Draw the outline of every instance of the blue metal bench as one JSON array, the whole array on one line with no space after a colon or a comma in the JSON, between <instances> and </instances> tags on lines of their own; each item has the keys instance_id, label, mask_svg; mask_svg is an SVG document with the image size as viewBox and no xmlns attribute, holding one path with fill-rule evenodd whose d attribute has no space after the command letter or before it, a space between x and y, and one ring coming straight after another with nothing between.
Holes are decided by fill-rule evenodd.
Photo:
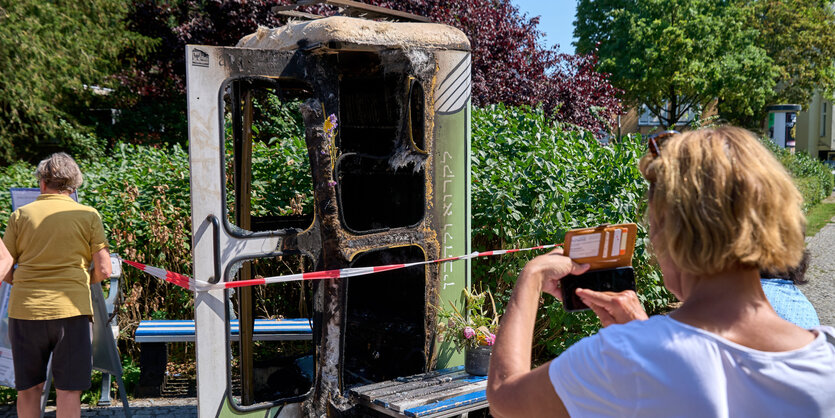
<instances>
[{"instance_id":1,"label":"blue metal bench","mask_svg":"<svg viewBox=\"0 0 835 418\"><path fill-rule=\"evenodd\" d=\"M486 389L487 377L471 375L465 372L463 366L435 371L352 388L348 393L361 404L389 416L421 418L436 418L465 415L471 411L487 408Z\"/></svg>"},{"instance_id":2,"label":"blue metal bench","mask_svg":"<svg viewBox=\"0 0 835 418\"><path fill-rule=\"evenodd\" d=\"M143 397L152 397L159 396L164 385L168 354L167 343L176 342L195 342L195 322L191 320L146 320L141 321L135 332L135 341L140 344L140 376L136 391L136 396ZM304 317L299 319L254 319L253 341L295 341L312 340L312 331L310 321ZM230 320L230 328L231 338L234 342L239 340L239 320Z\"/></svg>"},{"instance_id":3,"label":"blue metal bench","mask_svg":"<svg viewBox=\"0 0 835 418\"><path fill-rule=\"evenodd\" d=\"M193 320L147 320L141 321L135 332L135 341L139 343L194 342L195 330L195 324ZM312 339L312 331L309 320L305 318L297 319L254 319L253 340L272 341L307 340ZM232 320L230 324L232 339L236 341L239 339L239 320Z\"/></svg>"}]
</instances>

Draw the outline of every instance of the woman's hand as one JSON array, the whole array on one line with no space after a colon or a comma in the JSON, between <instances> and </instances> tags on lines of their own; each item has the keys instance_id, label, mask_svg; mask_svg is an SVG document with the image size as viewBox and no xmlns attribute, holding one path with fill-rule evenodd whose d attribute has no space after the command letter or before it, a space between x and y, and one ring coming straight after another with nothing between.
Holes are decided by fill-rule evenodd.
<instances>
[{"instance_id":1,"label":"woman's hand","mask_svg":"<svg viewBox=\"0 0 835 418\"><path fill-rule=\"evenodd\" d=\"M591 308L600 319L604 327L614 324L623 324L635 320L646 320L648 317L641 304L635 292L631 290L619 292L598 292L587 289L577 288L576 293L585 304Z\"/></svg>"},{"instance_id":2,"label":"woman's hand","mask_svg":"<svg viewBox=\"0 0 835 418\"><path fill-rule=\"evenodd\" d=\"M564 256L561 248L535 258L527 264L518 278L502 319L496 342L492 349L486 393L493 415L497 417L565 417L569 416L561 400L554 390L549 377L547 364L541 366L535 370L531 370L532 341L541 292L546 292L560 298L559 279L569 274L581 274L588 269L589 265L581 265Z\"/></svg>"},{"instance_id":3,"label":"woman's hand","mask_svg":"<svg viewBox=\"0 0 835 418\"><path fill-rule=\"evenodd\" d=\"M563 300L560 285L560 279L570 274L574 275L578 275L588 271L589 264L579 264L570 259L569 257L563 256L563 249L558 248L548 253L537 257L527 263L519 279L530 277L535 277L539 279L541 284L541 292L550 294L561 301Z\"/></svg>"}]
</instances>

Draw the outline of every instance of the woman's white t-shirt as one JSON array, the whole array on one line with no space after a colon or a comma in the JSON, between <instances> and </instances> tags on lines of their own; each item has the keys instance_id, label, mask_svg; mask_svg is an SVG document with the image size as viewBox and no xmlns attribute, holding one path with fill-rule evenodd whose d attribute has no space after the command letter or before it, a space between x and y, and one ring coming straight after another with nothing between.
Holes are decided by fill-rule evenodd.
<instances>
[{"instance_id":1,"label":"woman's white t-shirt","mask_svg":"<svg viewBox=\"0 0 835 418\"><path fill-rule=\"evenodd\" d=\"M664 316L654 316L647 320L610 326L572 346L549 364L549 373L552 384L570 414L575 417L596 416L628 417L633 416L754 417L835 417L835 347L827 341L825 333L835 335L833 327L817 327L817 338L805 347L787 352L764 352L745 347L711 333Z\"/></svg>"}]
</instances>

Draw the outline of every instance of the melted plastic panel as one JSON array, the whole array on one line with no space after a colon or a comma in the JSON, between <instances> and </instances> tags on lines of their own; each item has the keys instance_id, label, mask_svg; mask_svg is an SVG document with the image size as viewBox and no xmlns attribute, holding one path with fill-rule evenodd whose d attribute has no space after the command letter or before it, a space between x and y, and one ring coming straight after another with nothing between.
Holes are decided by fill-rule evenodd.
<instances>
[{"instance_id":1,"label":"melted plastic panel","mask_svg":"<svg viewBox=\"0 0 835 418\"><path fill-rule=\"evenodd\" d=\"M425 120L425 110L424 106L425 100L424 91L422 85L417 80L410 80L409 101L410 135L415 146L418 150L425 151L425 132L424 128Z\"/></svg>"},{"instance_id":2,"label":"melted plastic panel","mask_svg":"<svg viewBox=\"0 0 835 418\"><path fill-rule=\"evenodd\" d=\"M224 114L225 142L227 217L231 224L253 232L293 228L304 229L311 225L313 218L313 188L310 162L304 133L305 129L299 106L303 99L309 97L310 93L303 85L289 81L256 79L238 79L230 83L224 95L225 110ZM249 198L246 203L237 202L250 213L243 224L236 210L236 200L247 194Z\"/></svg>"},{"instance_id":3,"label":"melted plastic panel","mask_svg":"<svg viewBox=\"0 0 835 418\"><path fill-rule=\"evenodd\" d=\"M241 344L250 344L252 348L253 404L278 401L303 395L311 389L314 376L314 344L310 339L262 340L257 334L252 341L228 341L231 354L230 373L232 377L232 386L230 390L236 402L242 406L241 393L242 365L244 360L241 356ZM313 303L312 284L304 281L252 287L252 316L256 321L267 319L298 319L313 318ZM297 255L256 259L250 260L253 276L262 277L313 271L313 261L308 257ZM237 292L229 292L233 318L240 318L242 313Z\"/></svg>"},{"instance_id":4,"label":"melted plastic panel","mask_svg":"<svg viewBox=\"0 0 835 418\"><path fill-rule=\"evenodd\" d=\"M425 336L424 315L426 310L425 289L426 272L424 265L410 268L347 279L345 342L344 348L345 358L343 377L347 385L381 381L422 372L426 368L424 348ZM373 251L360 254L351 266L358 267L403 263L426 260L424 252L417 245Z\"/></svg>"}]
</instances>

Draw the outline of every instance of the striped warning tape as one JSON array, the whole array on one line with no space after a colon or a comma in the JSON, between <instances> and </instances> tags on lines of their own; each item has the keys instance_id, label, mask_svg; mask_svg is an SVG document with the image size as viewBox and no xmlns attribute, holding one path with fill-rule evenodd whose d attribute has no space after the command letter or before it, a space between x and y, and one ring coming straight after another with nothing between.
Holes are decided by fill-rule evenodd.
<instances>
[{"instance_id":1,"label":"striped warning tape","mask_svg":"<svg viewBox=\"0 0 835 418\"><path fill-rule=\"evenodd\" d=\"M144 272L171 283L190 290L199 291L219 290L250 286L308 280L346 278L406 268L416 266L470 259L480 257L493 256L518 252L546 249L563 245L561 244L551 244L519 249L497 250L481 252L476 252L466 255L426 261L370 267L356 267L295 274L245 280L211 283L203 281L198 281L184 275L159 268L128 260L123 260L123 262Z\"/></svg>"}]
</instances>

